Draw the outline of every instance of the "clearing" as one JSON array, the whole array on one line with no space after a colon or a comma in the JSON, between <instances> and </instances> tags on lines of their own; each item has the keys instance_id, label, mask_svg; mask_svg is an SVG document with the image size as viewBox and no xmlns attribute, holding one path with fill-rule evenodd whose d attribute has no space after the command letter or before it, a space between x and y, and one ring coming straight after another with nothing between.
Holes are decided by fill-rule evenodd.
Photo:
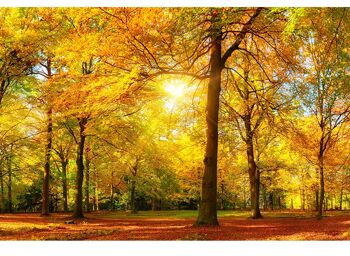
<instances>
[{"instance_id":1,"label":"clearing","mask_svg":"<svg viewBox=\"0 0 350 256\"><path fill-rule=\"evenodd\" d=\"M72 224L64 223L71 219L69 214L54 213L47 217L41 217L36 213L0 214L0 240L350 240L350 211L337 211L327 212L322 220L316 220L311 213L292 211L285 211L263 212L264 218L256 220L248 218L250 212L242 211L218 211L220 227L192 227L197 211L163 211L153 212L149 211L137 213L133 215L126 212L101 212L85 213L86 218L76 221Z\"/></svg>"}]
</instances>

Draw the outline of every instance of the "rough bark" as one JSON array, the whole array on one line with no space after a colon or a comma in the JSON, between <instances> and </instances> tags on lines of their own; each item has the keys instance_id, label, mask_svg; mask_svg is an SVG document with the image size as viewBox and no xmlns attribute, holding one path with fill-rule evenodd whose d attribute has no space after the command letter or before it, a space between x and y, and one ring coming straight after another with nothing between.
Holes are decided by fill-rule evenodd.
<instances>
[{"instance_id":1,"label":"rough bark","mask_svg":"<svg viewBox=\"0 0 350 256\"><path fill-rule=\"evenodd\" d=\"M83 212L83 193L82 188L83 190L84 170L84 149L86 136L85 134L85 130L87 122L87 118L84 117L79 119L79 129L80 127L79 136L79 142L77 146L77 154L76 163L77 169L76 182L76 186L75 205L73 217L76 218L82 218L84 217Z\"/></svg>"},{"instance_id":2,"label":"rough bark","mask_svg":"<svg viewBox=\"0 0 350 256\"><path fill-rule=\"evenodd\" d=\"M218 123L219 103L219 99L221 87L221 73L222 69L221 56L221 34L220 36L212 39L212 45L210 57L210 78L208 86L206 116L207 132L206 130L207 138L204 162L205 167L202 182L202 194L198 217L195 225L218 225L217 214L217 161L218 139Z\"/></svg>"}]
</instances>

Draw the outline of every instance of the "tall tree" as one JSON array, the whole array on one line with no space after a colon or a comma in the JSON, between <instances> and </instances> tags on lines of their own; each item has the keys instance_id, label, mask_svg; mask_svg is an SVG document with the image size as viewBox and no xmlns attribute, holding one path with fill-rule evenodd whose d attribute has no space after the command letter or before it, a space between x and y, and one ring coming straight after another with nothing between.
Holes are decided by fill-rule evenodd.
<instances>
[{"instance_id":1,"label":"tall tree","mask_svg":"<svg viewBox=\"0 0 350 256\"><path fill-rule=\"evenodd\" d=\"M325 8L308 10L310 15L317 17L317 20L313 19L307 19L307 29L302 36L305 43L302 48L303 55L302 56L306 72L303 80L307 92L303 97L305 105L314 116L319 128L318 137L317 163L319 179L319 184L317 194L317 217L322 218L323 210L325 191L325 157L329 148L332 144L336 143L339 132L345 122L349 121L350 108L350 104L348 96L349 91L348 84L349 74L346 73L346 67L349 57L347 50L349 40L349 36L347 32L349 27L349 22L346 8L334 9Z\"/></svg>"}]
</instances>

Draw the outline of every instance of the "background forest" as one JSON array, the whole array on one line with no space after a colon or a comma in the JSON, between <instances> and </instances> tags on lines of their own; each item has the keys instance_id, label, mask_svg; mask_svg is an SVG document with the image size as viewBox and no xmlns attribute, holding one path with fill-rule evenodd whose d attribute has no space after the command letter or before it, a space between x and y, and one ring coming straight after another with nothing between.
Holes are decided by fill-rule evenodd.
<instances>
[{"instance_id":1,"label":"background forest","mask_svg":"<svg viewBox=\"0 0 350 256\"><path fill-rule=\"evenodd\" d=\"M260 209L298 209L309 211L337 210L350 209L350 149L349 10L345 8L0 8L0 212L40 212L44 215L59 211L74 211L75 217L83 217L83 211L112 210L131 210L198 209L201 201L202 182L211 186L217 191L217 209L251 209L253 217L260 218ZM207 143L211 109L218 108L218 132L217 161L216 185L202 179L210 158L204 157ZM218 96L216 101L211 101L214 94ZM215 82L220 82L218 87L212 86Z\"/></svg>"}]
</instances>

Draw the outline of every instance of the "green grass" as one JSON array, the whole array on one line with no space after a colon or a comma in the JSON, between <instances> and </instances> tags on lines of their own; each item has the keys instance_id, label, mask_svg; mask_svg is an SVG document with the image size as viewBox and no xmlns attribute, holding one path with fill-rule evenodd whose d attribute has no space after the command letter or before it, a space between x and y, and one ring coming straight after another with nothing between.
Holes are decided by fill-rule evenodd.
<instances>
[{"instance_id":1,"label":"green grass","mask_svg":"<svg viewBox=\"0 0 350 256\"><path fill-rule=\"evenodd\" d=\"M198 214L198 210L170 210L166 211L140 211L136 213L127 212L123 211L108 212L92 213L91 217L102 218L151 218L149 219L156 218L176 218L180 219L187 218L196 218ZM218 218L225 217L241 217L245 218L249 217L249 211L236 211L230 210L232 211L218 211Z\"/></svg>"},{"instance_id":2,"label":"green grass","mask_svg":"<svg viewBox=\"0 0 350 256\"><path fill-rule=\"evenodd\" d=\"M141 211L134 213L123 211L106 212L92 213L90 217L114 219L115 218L144 218L153 219L157 218L164 219L168 218L177 219L196 218L198 214L198 210L169 210L165 211ZM315 218L315 212L291 211L286 210L284 211L272 211L262 212L263 218ZM227 210L223 211L219 210L218 213L218 218L234 217L239 218L250 218L250 211L236 210ZM337 211L329 211L324 214L324 217L341 216L350 215L350 211L345 211L341 212Z\"/></svg>"}]
</instances>

